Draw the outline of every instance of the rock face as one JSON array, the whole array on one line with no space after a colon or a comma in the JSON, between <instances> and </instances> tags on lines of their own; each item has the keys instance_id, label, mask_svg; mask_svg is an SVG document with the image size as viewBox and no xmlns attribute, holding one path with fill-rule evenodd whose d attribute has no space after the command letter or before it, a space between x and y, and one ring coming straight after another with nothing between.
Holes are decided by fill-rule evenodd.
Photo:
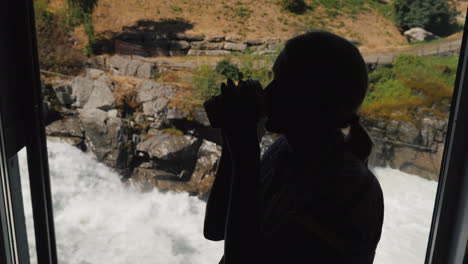
<instances>
[{"instance_id":1,"label":"rock face","mask_svg":"<svg viewBox=\"0 0 468 264\"><path fill-rule=\"evenodd\" d=\"M102 77L96 80L86 77L78 76L73 79L71 83L71 95L65 93L70 90L63 88L64 89L57 88L60 92L61 97L64 98L63 101L71 102L73 107L91 109L98 108L106 111L114 108L115 104L114 94L113 94L110 81L105 78L109 77ZM70 100L68 101L68 97Z\"/></svg>"},{"instance_id":2,"label":"rock face","mask_svg":"<svg viewBox=\"0 0 468 264\"><path fill-rule=\"evenodd\" d=\"M443 150L447 127L447 119L432 117L425 117L415 123L400 121L383 122L372 120L363 120L364 125L373 139L375 143L374 149L369 161L369 165L374 166L388 166L412 174L418 175L431 180L438 180Z\"/></svg>"},{"instance_id":3,"label":"rock face","mask_svg":"<svg viewBox=\"0 0 468 264\"><path fill-rule=\"evenodd\" d=\"M412 28L404 32L404 36L407 38L408 42L412 43L416 42L429 41L437 38L439 37L430 32L425 30L425 29L417 27L413 28Z\"/></svg>"},{"instance_id":4,"label":"rock face","mask_svg":"<svg viewBox=\"0 0 468 264\"><path fill-rule=\"evenodd\" d=\"M49 140L68 143L84 150L85 147L84 142L84 134L81 125L81 121L75 116L70 117L65 117L64 119L58 120L50 124L46 128L46 133L49 137L48 136Z\"/></svg>"},{"instance_id":5,"label":"rock face","mask_svg":"<svg viewBox=\"0 0 468 264\"><path fill-rule=\"evenodd\" d=\"M82 109L78 111L85 133L86 143L89 149L95 154L97 159L102 162L111 167L121 169L127 169L132 159L133 153L133 144L130 139L129 129L126 123L121 118L108 116L107 112L99 109Z\"/></svg>"},{"instance_id":6,"label":"rock face","mask_svg":"<svg viewBox=\"0 0 468 264\"><path fill-rule=\"evenodd\" d=\"M113 73L118 75L122 75L131 76L142 78L151 78L155 75L157 68L155 64L138 60L129 59L125 56L120 56L112 56L109 61L109 66Z\"/></svg>"},{"instance_id":7,"label":"rock face","mask_svg":"<svg viewBox=\"0 0 468 264\"><path fill-rule=\"evenodd\" d=\"M136 149L137 153L141 153L145 155L150 159L154 159L163 160L169 161L178 158L187 158L187 156L190 156L190 147L195 143L196 139L190 136L179 135L175 134L165 133L161 131L156 130L153 135L149 138L138 144Z\"/></svg>"},{"instance_id":8,"label":"rock face","mask_svg":"<svg viewBox=\"0 0 468 264\"><path fill-rule=\"evenodd\" d=\"M157 187L161 190L185 191L206 199L213 182L221 153L219 130L211 128L203 107L199 105L185 105L181 108L172 100L179 92L178 87L157 82L149 79L129 78L135 80L131 89L135 105L131 112L123 112L116 109L115 95L122 84L108 72L98 69L86 69L86 76L79 76L49 88L49 92L56 94L47 96L47 109L59 109L58 118L53 119L46 129L50 140L66 142L93 153L97 160L120 171L123 175L147 190ZM428 116L412 122L373 120L361 120L376 144L369 162L370 166L387 166L437 181L447 127L447 120L440 118ZM108 61L109 71L136 75L145 61L134 62L123 56L115 56ZM258 41L247 44L235 39L221 38L189 40L185 39L178 40L182 49L186 43L199 42L221 45L269 45L277 45L277 42L265 43ZM260 139L261 155L273 142L278 135L266 134ZM213 52L217 50L200 50L206 52ZM60 104L58 108L53 102Z\"/></svg>"}]
</instances>

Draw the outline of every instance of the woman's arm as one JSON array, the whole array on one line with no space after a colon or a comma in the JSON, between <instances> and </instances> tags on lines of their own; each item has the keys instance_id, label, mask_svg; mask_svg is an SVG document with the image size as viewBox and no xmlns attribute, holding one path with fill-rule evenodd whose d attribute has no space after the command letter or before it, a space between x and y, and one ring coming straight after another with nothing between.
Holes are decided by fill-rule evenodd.
<instances>
[{"instance_id":1,"label":"woman's arm","mask_svg":"<svg viewBox=\"0 0 468 264\"><path fill-rule=\"evenodd\" d=\"M260 150L257 135L257 129L255 124L236 129L226 129L226 141L229 148L232 161L232 174L229 207L227 213L225 236L225 263L257 263L257 259L260 236L259 209L257 200L258 182L260 171Z\"/></svg>"},{"instance_id":2,"label":"woman's arm","mask_svg":"<svg viewBox=\"0 0 468 264\"><path fill-rule=\"evenodd\" d=\"M222 152L219 163L214 182L210 192L206 207L204 226L204 237L210 240L215 241L224 240L224 235L226 223L227 212L229 204L230 183L232 175L232 165L231 156L225 138L224 132L222 132Z\"/></svg>"}]
</instances>

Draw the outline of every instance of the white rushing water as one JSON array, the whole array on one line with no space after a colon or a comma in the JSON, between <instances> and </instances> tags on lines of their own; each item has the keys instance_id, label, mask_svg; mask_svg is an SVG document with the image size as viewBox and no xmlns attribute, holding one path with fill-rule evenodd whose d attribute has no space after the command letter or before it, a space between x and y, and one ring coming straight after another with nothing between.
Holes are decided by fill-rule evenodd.
<instances>
[{"instance_id":1,"label":"white rushing water","mask_svg":"<svg viewBox=\"0 0 468 264\"><path fill-rule=\"evenodd\" d=\"M217 263L222 254L223 243L205 240L202 233L205 203L196 198L184 194L152 192L142 193L135 189L123 186L116 173L70 145L48 142L56 234L60 264L128 264L132 263L145 264L190 264L204 264ZM379 168L374 171L381 182L385 199L385 220L382 237L376 257L375 264L412 264L423 263L426 249L437 183L387 168ZM27 165L25 152L20 152L20 160L30 247L34 249L29 188L27 180Z\"/></svg>"}]
</instances>

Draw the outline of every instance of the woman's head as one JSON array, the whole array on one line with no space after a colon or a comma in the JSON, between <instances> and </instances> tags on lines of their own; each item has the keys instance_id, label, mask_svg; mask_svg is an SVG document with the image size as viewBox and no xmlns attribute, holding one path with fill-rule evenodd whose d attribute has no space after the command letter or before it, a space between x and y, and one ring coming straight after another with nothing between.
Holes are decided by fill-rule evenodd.
<instances>
[{"instance_id":1,"label":"woman's head","mask_svg":"<svg viewBox=\"0 0 468 264\"><path fill-rule=\"evenodd\" d=\"M317 125L317 129L323 128L328 129L347 127L364 99L368 84L367 69L359 50L347 40L337 35L328 32L314 31L290 39L286 44L284 49L278 57L273 67L275 79L266 87L267 120L266 128L273 132L286 133L290 131L299 130L310 125Z\"/></svg>"}]
</instances>

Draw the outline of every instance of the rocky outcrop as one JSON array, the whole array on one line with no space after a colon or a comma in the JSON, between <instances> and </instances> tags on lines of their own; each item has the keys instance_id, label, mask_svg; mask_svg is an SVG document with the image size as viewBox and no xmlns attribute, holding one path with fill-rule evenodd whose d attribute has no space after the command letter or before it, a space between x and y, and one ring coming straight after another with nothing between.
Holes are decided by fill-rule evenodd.
<instances>
[{"instance_id":1,"label":"rocky outcrop","mask_svg":"<svg viewBox=\"0 0 468 264\"><path fill-rule=\"evenodd\" d=\"M85 150L84 134L80 119L75 116L69 116L57 121L50 124L46 127L46 131L49 140L57 142L64 142L70 144L79 148Z\"/></svg>"},{"instance_id":2,"label":"rocky outcrop","mask_svg":"<svg viewBox=\"0 0 468 264\"><path fill-rule=\"evenodd\" d=\"M369 161L370 166L386 166L433 180L438 180L442 157L445 137L447 128L447 120L442 118L432 117L425 117L420 120L413 122L398 121L394 120L389 122L372 120L364 120L363 123L373 139L375 146Z\"/></svg>"},{"instance_id":3,"label":"rocky outcrop","mask_svg":"<svg viewBox=\"0 0 468 264\"><path fill-rule=\"evenodd\" d=\"M51 109L58 109L60 117L47 126L46 132L50 140L64 141L93 153L97 160L120 171L123 175L146 190L157 187L161 190L183 191L206 198L214 179L221 152L219 131L210 127L204 109L199 105L192 105L181 108L172 100L177 97L178 87L161 83L144 78L132 78L132 85L129 89L134 101L133 109L129 112L123 111L114 98L122 91L121 83L111 74L134 73L138 72L133 66L139 64L125 61L130 57L121 57L112 61L102 61L112 66L108 72L96 69L87 69L85 75L76 77L69 81L62 81L51 87L50 92L46 97L46 105ZM428 116L414 122L370 120L363 119L363 123L376 143L370 162L370 166L387 166L430 179L437 180L442 152L447 126L445 119ZM261 138L260 145L262 155L275 139L277 135L267 134ZM214 43L225 43L242 44L235 39L218 37L210 41ZM261 42L253 42L249 45L255 45ZM187 42L200 40L181 40Z\"/></svg>"},{"instance_id":4,"label":"rocky outcrop","mask_svg":"<svg viewBox=\"0 0 468 264\"><path fill-rule=\"evenodd\" d=\"M404 36L407 38L408 42L412 43L426 41L435 40L433 39L439 38L439 37L430 32L425 30L425 29L417 27L413 28L412 28L404 32Z\"/></svg>"},{"instance_id":5,"label":"rocky outcrop","mask_svg":"<svg viewBox=\"0 0 468 264\"><path fill-rule=\"evenodd\" d=\"M127 121L114 116L115 111L109 113L99 109L80 109L78 111L85 133L87 147L93 152L98 160L104 163L108 166L124 170L128 168L132 160L134 149L133 143L131 140L131 136Z\"/></svg>"}]
</instances>

